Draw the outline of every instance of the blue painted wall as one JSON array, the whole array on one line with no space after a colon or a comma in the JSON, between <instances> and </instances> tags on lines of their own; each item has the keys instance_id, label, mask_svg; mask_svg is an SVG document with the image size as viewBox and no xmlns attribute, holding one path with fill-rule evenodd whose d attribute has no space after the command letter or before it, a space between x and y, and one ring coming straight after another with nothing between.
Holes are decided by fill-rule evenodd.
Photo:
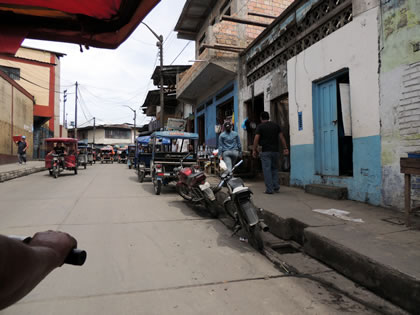
<instances>
[{"instance_id":1,"label":"blue painted wall","mask_svg":"<svg viewBox=\"0 0 420 315\"><path fill-rule=\"evenodd\" d=\"M314 145L312 144L291 146L291 177L290 181L291 185L302 186L310 184L324 184L348 188L348 199L366 202L375 205L379 205L381 201L381 184L382 180L381 169L381 136L369 136L371 137L353 138L353 177L344 176L340 177L336 176L321 176L315 174L315 158Z\"/></svg>"},{"instance_id":2,"label":"blue painted wall","mask_svg":"<svg viewBox=\"0 0 420 315\"><path fill-rule=\"evenodd\" d=\"M232 81L227 84L222 88L215 93L204 102L198 105L197 108L211 101L211 104L207 105L204 109L199 112L195 111L195 130L198 130L197 119L201 115L205 114L205 141L206 145L214 147L218 146L217 145L217 136L215 130L216 120L217 106L225 102L231 98L233 98L234 110L235 130L238 130L239 126L238 121L238 86L237 81ZM229 93L220 99L216 101L216 95L233 86L233 90Z\"/></svg>"}]
</instances>

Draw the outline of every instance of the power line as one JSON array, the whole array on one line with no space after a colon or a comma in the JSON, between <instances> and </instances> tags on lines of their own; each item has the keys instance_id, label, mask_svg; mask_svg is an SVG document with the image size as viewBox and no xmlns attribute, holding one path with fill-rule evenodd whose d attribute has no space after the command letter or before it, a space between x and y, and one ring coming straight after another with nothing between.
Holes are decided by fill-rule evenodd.
<instances>
[{"instance_id":1,"label":"power line","mask_svg":"<svg viewBox=\"0 0 420 315\"><path fill-rule=\"evenodd\" d=\"M171 66L176 60L182 53L187 47L191 42L192 41L188 41L186 45L184 47L180 52L170 64Z\"/></svg>"}]
</instances>

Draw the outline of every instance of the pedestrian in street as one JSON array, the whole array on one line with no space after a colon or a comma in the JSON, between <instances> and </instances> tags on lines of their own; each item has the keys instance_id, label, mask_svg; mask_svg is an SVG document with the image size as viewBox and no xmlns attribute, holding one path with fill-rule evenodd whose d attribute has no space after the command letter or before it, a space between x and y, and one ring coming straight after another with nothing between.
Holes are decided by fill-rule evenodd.
<instances>
[{"instance_id":1,"label":"pedestrian in street","mask_svg":"<svg viewBox=\"0 0 420 315\"><path fill-rule=\"evenodd\" d=\"M62 266L67 256L71 250L77 246L77 241L69 234L57 231L48 231L36 233L28 244L0 235L0 310L1 310L15 303L27 294L53 270L58 267Z\"/></svg>"},{"instance_id":2,"label":"pedestrian in street","mask_svg":"<svg viewBox=\"0 0 420 315\"><path fill-rule=\"evenodd\" d=\"M27 159L26 158L26 153L28 146L27 142L26 141L26 137L24 136L22 136L21 140L17 142L18 150L18 161L21 166L22 163L26 164Z\"/></svg>"},{"instance_id":3,"label":"pedestrian in street","mask_svg":"<svg viewBox=\"0 0 420 315\"><path fill-rule=\"evenodd\" d=\"M262 149L260 156L263 172L266 189L265 194L273 194L273 192L278 192L280 188L279 183L278 171L279 155L279 138L281 140L284 155L288 155L289 151L282 131L279 125L269 120L269 113L265 111L261 113L260 118L262 123L257 127L253 145L253 157L256 158L258 145L261 145Z\"/></svg>"},{"instance_id":4,"label":"pedestrian in street","mask_svg":"<svg viewBox=\"0 0 420 315\"><path fill-rule=\"evenodd\" d=\"M225 122L224 127L224 131L220 134L219 139L219 145L218 152L220 159L226 163L227 169L230 172L232 169L232 167L241 154L241 146L240 139L238 133L232 130L232 122Z\"/></svg>"}]
</instances>

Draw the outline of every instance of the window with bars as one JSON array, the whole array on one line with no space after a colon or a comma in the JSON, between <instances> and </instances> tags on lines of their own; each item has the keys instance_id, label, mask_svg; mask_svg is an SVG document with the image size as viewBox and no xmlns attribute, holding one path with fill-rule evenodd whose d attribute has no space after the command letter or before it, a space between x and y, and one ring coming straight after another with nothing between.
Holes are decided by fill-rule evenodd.
<instances>
[{"instance_id":1,"label":"window with bars","mask_svg":"<svg viewBox=\"0 0 420 315\"><path fill-rule=\"evenodd\" d=\"M7 74L11 79L16 80L20 80L20 69L18 68L4 66L0 66L0 70Z\"/></svg>"}]
</instances>

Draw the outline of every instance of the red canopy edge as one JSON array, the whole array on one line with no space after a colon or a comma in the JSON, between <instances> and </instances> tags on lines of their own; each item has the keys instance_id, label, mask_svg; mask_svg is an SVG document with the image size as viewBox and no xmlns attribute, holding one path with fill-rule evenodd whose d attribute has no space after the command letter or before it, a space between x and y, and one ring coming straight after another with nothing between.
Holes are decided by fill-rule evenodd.
<instances>
[{"instance_id":1,"label":"red canopy edge","mask_svg":"<svg viewBox=\"0 0 420 315\"><path fill-rule=\"evenodd\" d=\"M29 10L38 8L41 9L49 9L74 14L80 14L101 19L109 19L116 15L121 5L122 0L1 0L0 4L4 4L24 10Z\"/></svg>"},{"instance_id":2,"label":"red canopy edge","mask_svg":"<svg viewBox=\"0 0 420 315\"><path fill-rule=\"evenodd\" d=\"M120 7L122 17L120 16L121 20L115 18L110 21L101 19L83 18L76 16L77 25L80 29L74 29L75 24L66 29L66 25L70 22L58 16L53 20L56 24L50 27L45 25L45 21L40 21L39 25L35 24L27 25L16 25L0 24L0 53L4 53L15 54L20 45L25 38L54 41L66 42L101 48L115 49L126 40L146 16L161 0L137 0L139 3L134 13L127 12L127 7ZM41 3L50 1L32 0L0 0L0 10L2 4L6 2L15 3ZM133 0L94 0L95 3L103 2L114 5L119 2L123 4L129 1L131 6ZM69 3L77 3L81 6L84 6L85 1L81 0L73 0ZM98 16L104 15L104 11L99 11ZM126 22L127 13L132 14ZM101 30L107 27L113 31ZM54 0L50 2L62 3L60 1ZM51 20L51 14L45 17ZM36 16L36 22L40 16ZM85 30L90 28L90 32Z\"/></svg>"}]
</instances>

